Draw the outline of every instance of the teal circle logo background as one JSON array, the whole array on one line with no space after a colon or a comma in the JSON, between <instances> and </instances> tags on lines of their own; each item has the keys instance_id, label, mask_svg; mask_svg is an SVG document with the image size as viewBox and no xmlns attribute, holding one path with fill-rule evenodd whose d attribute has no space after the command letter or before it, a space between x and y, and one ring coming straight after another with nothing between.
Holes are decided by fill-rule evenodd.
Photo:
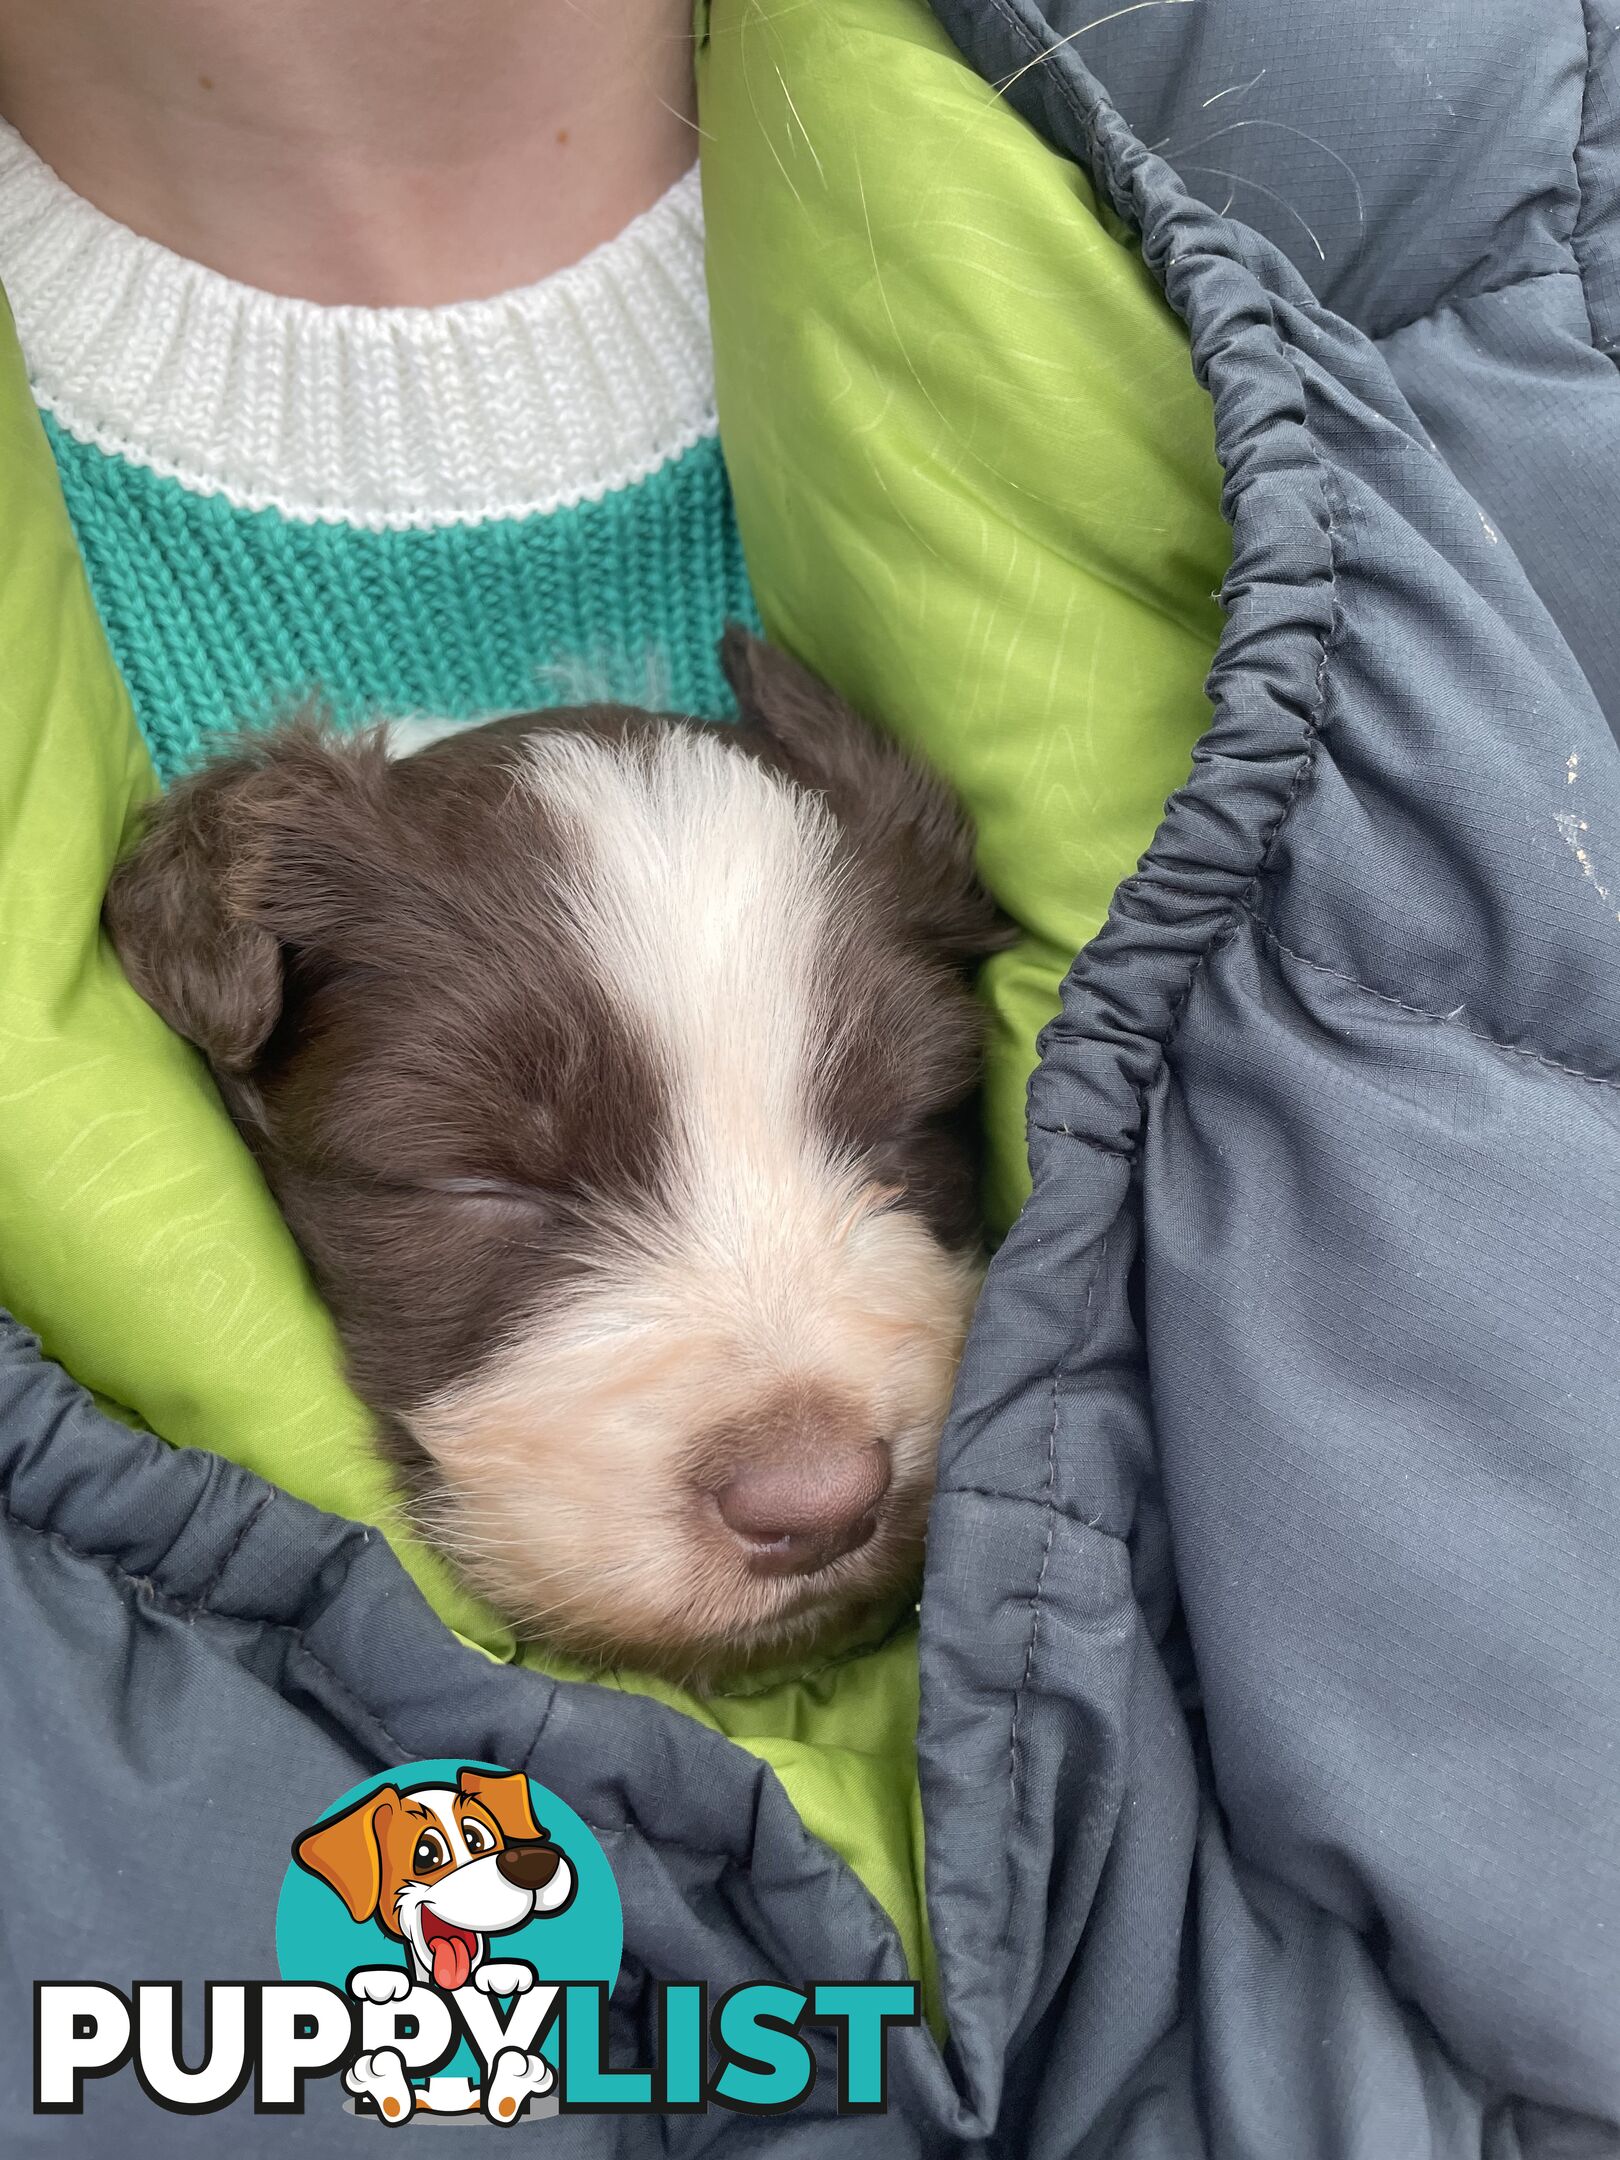
<instances>
[{"instance_id":1,"label":"teal circle logo background","mask_svg":"<svg viewBox=\"0 0 1620 2160\"><path fill-rule=\"evenodd\" d=\"M610 1991L617 1977L623 1952L622 1907L610 1865L590 1829L566 1802L531 1778L527 1781L536 1818L573 1867L578 1887L572 1903L555 1917L538 1916L511 1932L485 1939L489 1959L521 1959L534 1967L539 1985L601 1981ZM318 1981L343 1990L352 1971L362 1967L410 1966L406 1947L373 1921L355 1922L337 1892L290 1857L276 1909L276 1958L283 1979ZM455 1786L462 1768L509 1775L500 1764L452 1756L396 1766L364 1779L334 1800L316 1820L327 1821L381 1787ZM476 2065L464 2042L445 2074L476 2075ZM554 2060L555 2035L541 2051Z\"/></svg>"}]
</instances>

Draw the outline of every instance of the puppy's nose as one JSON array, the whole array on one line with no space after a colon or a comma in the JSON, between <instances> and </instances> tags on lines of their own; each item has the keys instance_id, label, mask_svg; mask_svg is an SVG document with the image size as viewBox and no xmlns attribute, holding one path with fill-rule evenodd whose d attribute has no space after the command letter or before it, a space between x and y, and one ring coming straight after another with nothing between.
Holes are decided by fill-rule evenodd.
<instances>
[{"instance_id":1,"label":"puppy's nose","mask_svg":"<svg viewBox=\"0 0 1620 2160\"><path fill-rule=\"evenodd\" d=\"M748 1562L758 1572L772 1574L811 1573L866 1543L875 1528L876 1511L890 1484L890 1463L887 1449L880 1441L857 1451L844 1450L808 1459L759 1463L739 1471L714 1496L722 1519L743 1545Z\"/></svg>"},{"instance_id":2,"label":"puppy's nose","mask_svg":"<svg viewBox=\"0 0 1620 2160\"><path fill-rule=\"evenodd\" d=\"M517 1843L504 1848L497 1854L496 1867L506 1880L523 1889L537 1891L544 1888L555 1875L560 1859L558 1848L544 1843Z\"/></svg>"}]
</instances>

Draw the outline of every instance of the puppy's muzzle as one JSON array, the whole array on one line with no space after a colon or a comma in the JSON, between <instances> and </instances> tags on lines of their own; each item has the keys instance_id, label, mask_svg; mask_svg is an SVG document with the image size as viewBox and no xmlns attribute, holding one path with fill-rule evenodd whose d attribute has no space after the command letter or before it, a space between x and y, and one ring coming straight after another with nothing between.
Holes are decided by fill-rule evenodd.
<instances>
[{"instance_id":1,"label":"puppy's muzzle","mask_svg":"<svg viewBox=\"0 0 1620 2160\"><path fill-rule=\"evenodd\" d=\"M496 1857L497 1870L505 1880L525 1891L539 1892L552 1882L562 1861L558 1848L547 1843L522 1842L507 1845Z\"/></svg>"}]
</instances>

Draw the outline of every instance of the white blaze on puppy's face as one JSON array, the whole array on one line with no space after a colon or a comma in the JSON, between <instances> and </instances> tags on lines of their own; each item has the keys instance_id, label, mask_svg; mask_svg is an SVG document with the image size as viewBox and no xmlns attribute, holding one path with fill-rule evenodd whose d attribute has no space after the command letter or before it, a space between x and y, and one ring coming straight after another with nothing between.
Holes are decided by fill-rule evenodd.
<instances>
[{"instance_id":1,"label":"white blaze on puppy's face","mask_svg":"<svg viewBox=\"0 0 1620 2160\"><path fill-rule=\"evenodd\" d=\"M580 1644L684 1642L694 1653L776 1636L891 1579L919 1537L936 1447L977 1272L875 1182L870 1162L826 1133L817 1108L840 1025L838 957L851 898L838 825L823 801L711 734L681 730L616 741L563 733L537 736L522 748L523 782L567 848L560 888L564 934L657 1076L664 1110L658 1174L647 1196L596 1218L583 1267L477 1372L411 1414L411 1430L445 1475L433 1528L491 1596L540 1630ZM792 1525L819 1502L770 1470L786 1454L807 1459L809 1475L889 1477L864 1541L816 1566L770 1572L772 1503ZM715 1503L741 1473L754 1473L765 1515L741 1541Z\"/></svg>"}]
</instances>

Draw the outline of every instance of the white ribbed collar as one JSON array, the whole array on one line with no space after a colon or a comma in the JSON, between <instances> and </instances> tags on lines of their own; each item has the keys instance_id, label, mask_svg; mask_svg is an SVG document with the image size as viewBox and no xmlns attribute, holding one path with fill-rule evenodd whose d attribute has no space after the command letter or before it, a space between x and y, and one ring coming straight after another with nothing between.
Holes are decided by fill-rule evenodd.
<instances>
[{"instance_id":1,"label":"white ribbed collar","mask_svg":"<svg viewBox=\"0 0 1620 2160\"><path fill-rule=\"evenodd\" d=\"M245 508L272 507L295 519L399 529L518 517L597 497L646 475L715 428L700 205L695 169L620 234L575 265L528 287L488 299L434 308L337 308L271 295L232 281L135 234L82 200L0 121L0 269L37 399L73 436Z\"/></svg>"}]
</instances>

